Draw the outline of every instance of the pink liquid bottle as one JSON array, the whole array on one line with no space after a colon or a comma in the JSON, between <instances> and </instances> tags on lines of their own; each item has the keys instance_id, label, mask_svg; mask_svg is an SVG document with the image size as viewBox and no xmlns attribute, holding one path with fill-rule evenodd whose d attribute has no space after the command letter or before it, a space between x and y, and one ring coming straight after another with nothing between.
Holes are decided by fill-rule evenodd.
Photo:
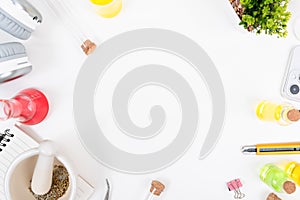
<instances>
[{"instance_id":1,"label":"pink liquid bottle","mask_svg":"<svg viewBox=\"0 0 300 200\"><path fill-rule=\"evenodd\" d=\"M11 99L5 100L7 99L0 99L0 121L9 120L7 119L15 118L17 121L27 125L32 125L37 124L44 120L48 112L49 108L49 104L47 99L45 95L40 91L36 89L31 88L25 89L19 92L16 96Z\"/></svg>"}]
</instances>

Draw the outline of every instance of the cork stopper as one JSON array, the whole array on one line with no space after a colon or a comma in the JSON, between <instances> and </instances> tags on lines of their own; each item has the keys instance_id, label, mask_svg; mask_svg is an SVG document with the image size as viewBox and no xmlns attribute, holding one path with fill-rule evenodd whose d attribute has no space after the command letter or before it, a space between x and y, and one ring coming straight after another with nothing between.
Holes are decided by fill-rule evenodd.
<instances>
[{"instance_id":1,"label":"cork stopper","mask_svg":"<svg viewBox=\"0 0 300 200\"><path fill-rule=\"evenodd\" d=\"M270 193L267 198L266 200L281 200L281 198L279 198L276 194L272 193Z\"/></svg>"},{"instance_id":2,"label":"cork stopper","mask_svg":"<svg viewBox=\"0 0 300 200\"><path fill-rule=\"evenodd\" d=\"M299 110L295 109L291 109L293 110L289 110L287 114L287 118L291 121L294 122L298 121L300 118L300 114Z\"/></svg>"},{"instance_id":3,"label":"cork stopper","mask_svg":"<svg viewBox=\"0 0 300 200\"><path fill-rule=\"evenodd\" d=\"M154 193L153 194L157 196L161 196L159 195L164 191L165 187L164 184L163 184L160 182L156 180L154 180L153 182L152 180L150 192L152 193L154 190Z\"/></svg>"},{"instance_id":4,"label":"cork stopper","mask_svg":"<svg viewBox=\"0 0 300 200\"><path fill-rule=\"evenodd\" d=\"M87 39L81 46L82 49L86 55L88 55L92 53L95 49L96 48L96 44L91 41L92 40Z\"/></svg>"},{"instance_id":5,"label":"cork stopper","mask_svg":"<svg viewBox=\"0 0 300 200\"><path fill-rule=\"evenodd\" d=\"M296 188L295 183L294 183L290 181L286 181L283 186L284 191L288 194L291 194L295 192L296 190Z\"/></svg>"}]
</instances>

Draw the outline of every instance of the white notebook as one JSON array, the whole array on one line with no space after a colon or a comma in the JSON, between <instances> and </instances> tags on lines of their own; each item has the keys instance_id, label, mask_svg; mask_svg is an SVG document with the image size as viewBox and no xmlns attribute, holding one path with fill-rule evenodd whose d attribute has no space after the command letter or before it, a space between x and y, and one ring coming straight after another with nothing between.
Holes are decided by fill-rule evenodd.
<instances>
[{"instance_id":1,"label":"white notebook","mask_svg":"<svg viewBox=\"0 0 300 200\"><path fill-rule=\"evenodd\" d=\"M16 126L8 126L6 127L2 125L0 127L0 200L6 199L4 191L4 187L5 175L9 167L12 163L18 156L26 151L39 146L39 143L32 138L28 133L26 133ZM87 200L91 196L95 189L78 175L77 182L77 187L76 200Z\"/></svg>"},{"instance_id":2,"label":"white notebook","mask_svg":"<svg viewBox=\"0 0 300 200\"><path fill-rule=\"evenodd\" d=\"M4 181L5 175L8 169L11 164L16 158L17 157L24 152L33 148L38 147L38 143L34 140L28 135L15 126L9 127L5 127L1 126L0 133L0 181L1 179L0 186L0 199L6 199L4 191Z\"/></svg>"}]
</instances>

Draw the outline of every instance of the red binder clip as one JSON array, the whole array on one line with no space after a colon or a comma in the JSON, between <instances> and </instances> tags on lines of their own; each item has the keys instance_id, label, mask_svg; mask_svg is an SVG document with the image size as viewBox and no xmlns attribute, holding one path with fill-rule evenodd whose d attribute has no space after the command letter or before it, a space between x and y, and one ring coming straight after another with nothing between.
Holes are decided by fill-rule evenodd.
<instances>
[{"instance_id":1,"label":"red binder clip","mask_svg":"<svg viewBox=\"0 0 300 200\"><path fill-rule=\"evenodd\" d=\"M242 184L240 180L241 179L235 179L229 182L227 182L227 186L229 190L230 191L234 191L235 195L234 196L235 199L241 199L245 197L245 194L240 191L241 186L242 188Z\"/></svg>"}]
</instances>

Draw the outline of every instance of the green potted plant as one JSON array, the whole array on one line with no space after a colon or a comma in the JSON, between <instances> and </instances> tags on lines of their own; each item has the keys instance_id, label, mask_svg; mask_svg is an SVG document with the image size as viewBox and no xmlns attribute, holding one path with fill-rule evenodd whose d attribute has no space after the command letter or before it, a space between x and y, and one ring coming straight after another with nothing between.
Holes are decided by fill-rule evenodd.
<instances>
[{"instance_id":1,"label":"green potted plant","mask_svg":"<svg viewBox=\"0 0 300 200\"><path fill-rule=\"evenodd\" d=\"M290 18L291 14L287 9L288 4L290 0L229 0L233 8L240 20L239 25L243 26L247 31L259 34L264 33L270 35L277 35L277 37L286 37L288 33L287 30L287 25Z\"/></svg>"}]
</instances>

